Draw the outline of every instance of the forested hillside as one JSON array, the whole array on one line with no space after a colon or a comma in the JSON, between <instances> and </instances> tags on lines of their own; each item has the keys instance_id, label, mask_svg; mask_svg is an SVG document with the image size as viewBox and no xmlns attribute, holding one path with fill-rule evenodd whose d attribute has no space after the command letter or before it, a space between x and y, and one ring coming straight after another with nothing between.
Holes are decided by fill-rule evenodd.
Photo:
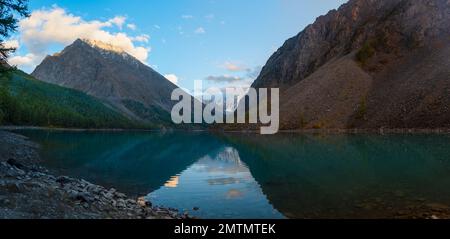
<instances>
[{"instance_id":1,"label":"forested hillside","mask_svg":"<svg viewBox=\"0 0 450 239\"><path fill-rule=\"evenodd\" d=\"M104 103L84 93L39 81L19 70L9 70L0 72L0 124L5 125L19 125L36 126L78 128L136 128L140 126L118 113L112 108L108 106Z\"/></svg>"}]
</instances>

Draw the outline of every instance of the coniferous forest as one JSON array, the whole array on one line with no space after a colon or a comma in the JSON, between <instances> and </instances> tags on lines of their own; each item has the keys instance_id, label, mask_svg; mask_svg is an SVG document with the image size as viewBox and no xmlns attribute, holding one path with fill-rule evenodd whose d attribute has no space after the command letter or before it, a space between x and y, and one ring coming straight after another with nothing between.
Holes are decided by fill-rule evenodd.
<instances>
[{"instance_id":1,"label":"coniferous forest","mask_svg":"<svg viewBox=\"0 0 450 239\"><path fill-rule=\"evenodd\" d=\"M9 69L2 72L0 76L0 122L4 125L16 125L39 126L51 127L108 128L123 128L136 127L137 125L130 120L118 113L101 101L81 92L46 83L39 81L24 73L18 70Z\"/></svg>"}]
</instances>

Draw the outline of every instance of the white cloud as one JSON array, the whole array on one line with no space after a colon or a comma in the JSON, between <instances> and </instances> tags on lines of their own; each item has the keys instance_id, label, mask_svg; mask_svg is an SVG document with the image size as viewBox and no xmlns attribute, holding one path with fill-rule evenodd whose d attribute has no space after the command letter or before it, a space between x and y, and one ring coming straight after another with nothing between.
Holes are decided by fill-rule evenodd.
<instances>
[{"instance_id":1,"label":"white cloud","mask_svg":"<svg viewBox=\"0 0 450 239\"><path fill-rule=\"evenodd\" d=\"M195 18L191 15L182 15L181 18L186 19L190 19Z\"/></svg>"},{"instance_id":2,"label":"white cloud","mask_svg":"<svg viewBox=\"0 0 450 239\"><path fill-rule=\"evenodd\" d=\"M154 25L154 28L159 29L160 29L162 28L158 25Z\"/></svg>"},{"instance_id":3,"label":"white cloud","mask_svg":"<svg viewBox=\"0 0 450 239\"><path fill-rule=\"evenodd\" d=\"M135 24L127 24L127 28L129 28L129 29L134 31L135 29L136 31L137 27Z\"/></svg>"},{"instance_id":4,"label":"white cloud","mask_svg":"<svg viewBox=\"0 0 450 239\"><path fill-rule=\"evenodd\" d=\"M135 41L139 42L143 42L148 43L150 39L150 36L146 34L144 34L131 38Z\"/></svg>"},{"instance_id":5,"label":"white cloud","mask_svg":"<svg viewBox=\"0 0 450 239\"><path fill-rule=\"evenodd\" d=\"M16 48L16 49L20 47L20 44L18 40L12 39L14 40L9 40L4 42L3 45L4 48Z\"/></svg>"},{"instance_id":6,"label":"white cloud","mask_svg":"<svg viewBox=\"0 0 450 239\"><path fill-rule=\"evenodd\" d=\"M197 28L194 32L196 34L205 34L206 32L204 28L202 27Z\"/></svg>"},{"instance_id":7,"label":"white cloud","mask_svg":"<svg viewBox=\"0 0 450 239\"><path fill-rule=\"evenodd\" d=\"M31 53L30 53L23 56L13 56L8 59L8 63L14 66L31 67L37 65L41 59L41 58Z\"/></svg>"},{"instance_id":8,"label":"white cloud","mask_svg":"<svg viewBox=\"0 0 450 239\"><path fill-rule=\"evenodd\" d=\"M24 56L17 56L13 55L8 59L8 63L14 66L30 66L34 65L38 63L40 59L33 54L30 53ZM3 47L6 48L13 48L18 49L20 46L19 40L13 39L12 40L8 40L4 42Z\"/></svg>"},{"instance_id":9,"label":"white cloud","mask_svg":"<svg viewBox=\"0 0 450 239\"><path fill-rule=\"evenodd\" d=\"M241 64L229 62L225 62L223 66L226 70L233 72L247 71L250 69L245 66Z\"/></svg>"},{"instance_id":10,"label":"white cloud","mask_svg":"<svg viewBox=\"0 0 450 239\"><path fill-rule=\"evenodd\" d=\"M260 73L262 68L261 66L255 66L257 67L249 68L242 68L240 75L242 76L240 76L226 75L228 74L222 75L212 75L205 78L207 81L215 85L219 85L222 89L228 88L245 89L246 92L248 88L249 88ZM238 71L234 68L234 64L232 68L232 69Z\"/></svg>"},{"instance_id":11,"label":"white cloud","mask_svg":"<svg viewBox=\"0 0 450 239\"><path fill-rule=\"evenodd\" d=\"M117 26L120 29L122 29L124 24L126 20L126 17L121 16L117 16L113 18L108 21L108 22L113 24Z\"/></svg>"},{"instance_id":12,"label":"white cloud","mask_svg":"<svg viewBox=\"0 0 450 239\"><path fill-rule=\"evenodd\" d=\"M245 79L240 77L234 76L226 75L223 75L219 76L209 76L205 79L216 83L230 83L241 82Z\"/></svg>"},{"instance_id":13,"label":"white cloud","mask_svg":"<svg viewBox=\"0 0 450 239\"><path fill-rule=\"evenodd\" d=\"M91 21L87 21L78 16L69 13L65 10L54 5L51 9L44 9L33 11L30 17L24 19L19 22L19 37L21 45L25 45L29 53L25 56L17 56L10 59L18 63L34 65L42 60L49 52L50 47L56 44L67 46L79 38L99 41L119 47L142 62L146 63L151 48L147 46L137 46L136 43L147 43L149 38L145 35L135 37L129 36L123 32L114 32L112 28L116 27L120 30L126 22L126 18L122 16L115 17L106 21L95 20Z\"/></svg>"},{"instance_id":14,"label":"white cloud","mask_svg":"<svg viewBox=\"0 0 450 239\"><path fill-rule=\"evenodd\" d=\"M175 84L179 84L178 83L179 78L174 74L168 74L163 76L165 77L165 78Z\"/></svg>"}]
</instances>

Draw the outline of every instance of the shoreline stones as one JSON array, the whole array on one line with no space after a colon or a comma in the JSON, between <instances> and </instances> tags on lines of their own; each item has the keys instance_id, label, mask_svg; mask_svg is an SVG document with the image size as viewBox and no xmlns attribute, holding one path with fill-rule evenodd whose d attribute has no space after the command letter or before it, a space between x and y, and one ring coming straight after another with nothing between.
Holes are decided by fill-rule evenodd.
<instances>
[{"instance_id":1,"label":"shoreline stones","mask_svg":"<svg viewBox=\"0 0 450 239\"><path fill-rule=\"evenodd\" d=\"M26 140L23 136L0 131L0 219L41 219L45 218L54 219L175 219L189 218L184 215L180 215L177 211L152 206L152 204L143 198L136 199L130 198L113 188L109 189L86 181L63 176L54 177L47 170L38 165L39 160L35 145Z\"/></svg>"}]
</instances>

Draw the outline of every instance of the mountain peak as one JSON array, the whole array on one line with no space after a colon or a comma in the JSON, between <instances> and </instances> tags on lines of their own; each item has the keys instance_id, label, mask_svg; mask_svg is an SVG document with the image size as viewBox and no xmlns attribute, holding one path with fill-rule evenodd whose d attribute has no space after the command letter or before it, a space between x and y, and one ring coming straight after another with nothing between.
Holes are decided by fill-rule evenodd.
<instances>
[{"instance_id":1,"label":"mountain peak","mask_svg":"<svg viewBox=\"0 0 450 239\"><path fill-rule=\"evenodd\" d=\"M78 39L74 42L77 43L81 42L89 45L89 46L103 50L119 53L124 53L125 51L124 49L116 45L109 43L97 40L87 39Z\"/></svg>"},{"instance_id":2,"label":"mountain peak","mask_svg":"<svg viewBox=\"0 0 450 239\"><path fill-rule=\"evenodd\" d=\"M173 90L177 87L160 74L138 60L119 47L100 41L81 39L77 39L75 42L65 48L62 52L52 56L48 56L34 71L31 75L43 81L78 90L105 101L133 119L137 119L154 123L158 121L154 117L164 115L164 119L170 119L170 113L173 103L170 96Z\"/></svg>"},{"instance_id":3,"label":"mountain peak","mask_svg":"<svg viewBox=\"0 0 450 239\"><path fill-rule=\"evenodd\" d=\"M407 52L409 47L416 45L425 45L437 38L447 39L450 32L447 21L450 17L450 1L446 0L350 0L336 10L332 10L328 14L318 17L316 21L308 26L296 36L286 41L284 45L270 58L267 65L253 85L256 88L266 88L272 86L291 86L306 78L319 68L332 59L341 57L351 52L359 50L365 45L371 42L383 42L385 50L400 51Z\"/></svg>"},{"instance_id":4,"label":"mountain peak","mask_svg":"<svg viewBox=\"0 0 450 239\"><path fill-rule=\"evenodd\" d=\"M450 84L449 78L450 72L450 44L448 40L450 35L450 0L351 0L338 8L319 18L297 35L288 40L270 58L253 84L253 88L280 88L280 129L316 128L431 128L448 127L450 120L450 95L448 91Z\"/></svg>"},{"instance_id":5,"label":"mountain peak","mask_svg":"<svg viewBox=\"0 0 450 239\"><path fill-rule=\"evenodd\" d=\"M120 61L124 60L122 63L126 64L131 67L141 67L145 64L119 46L105 42L97 40L83 38L79 38L60 52L54 54L51 58L60 57L65 55L82 54L87 55L91 55L97 57L102 57L106 59Z\"/></svg>"}]
</instances>

